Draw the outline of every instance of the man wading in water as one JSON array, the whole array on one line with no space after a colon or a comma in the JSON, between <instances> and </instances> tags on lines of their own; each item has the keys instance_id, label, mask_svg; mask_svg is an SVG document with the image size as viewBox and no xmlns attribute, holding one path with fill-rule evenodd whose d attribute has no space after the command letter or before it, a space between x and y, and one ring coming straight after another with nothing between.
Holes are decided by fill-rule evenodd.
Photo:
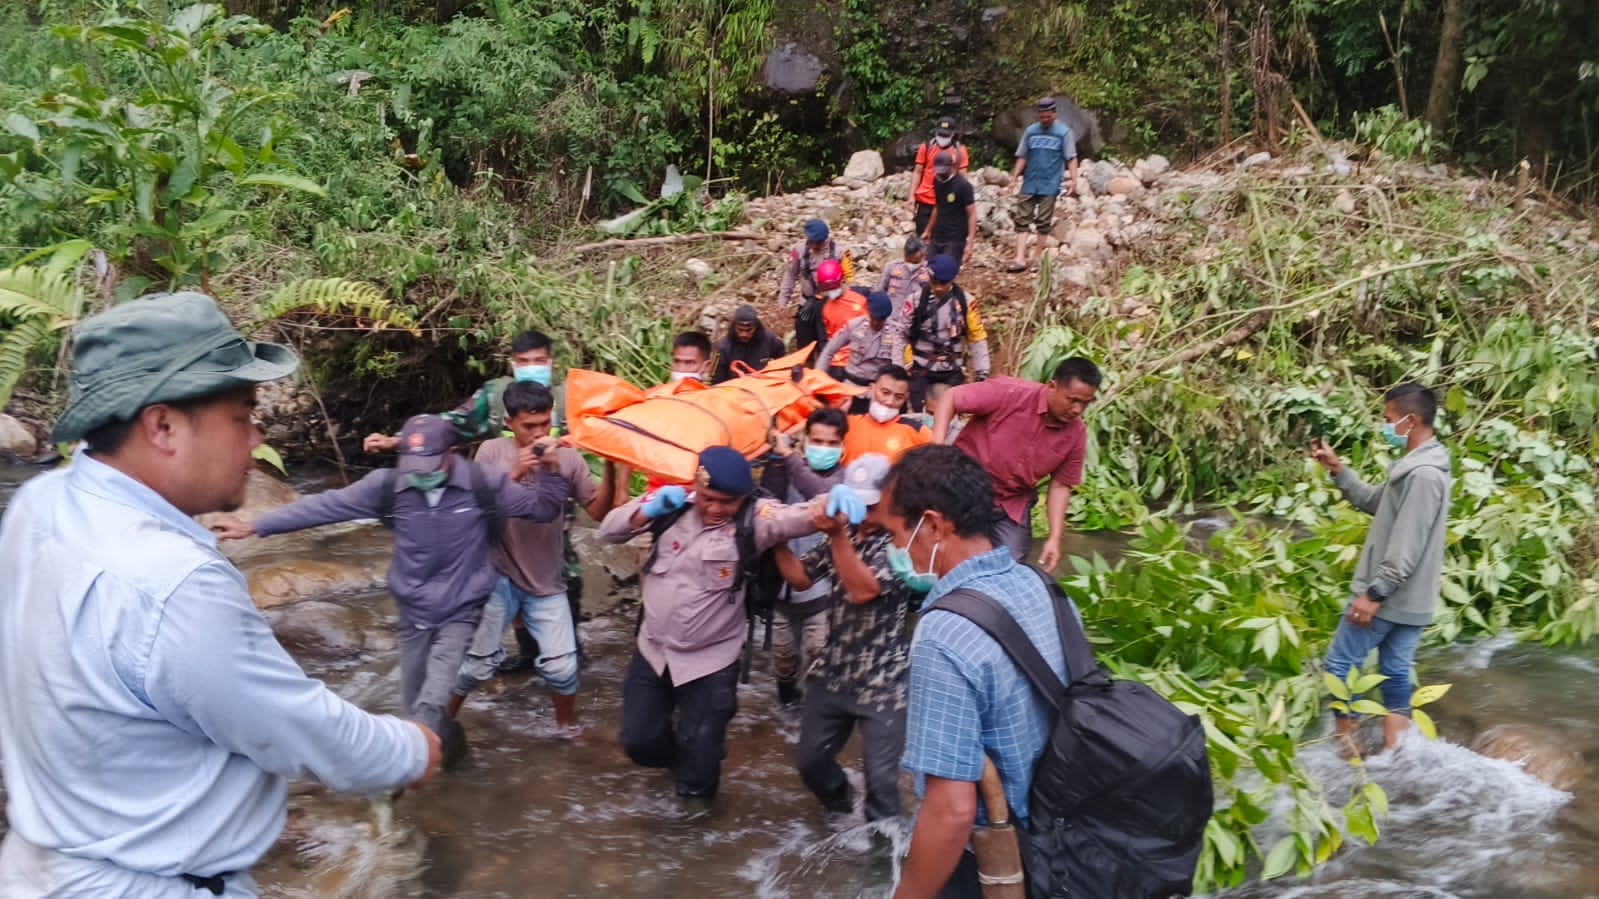
<instances>
[{"instance_id":1,"label":"man wading in water","mask_svg":"<svg viewBox=\"0 0 1599 899\"><path fill-rule=\"evenodd\" d=\"M191 516L239 508L260 434L253 420L255 384L288 376L298 361L286 347L245 341L207 295L180 293L144 297L85 320L76 327L71 399L52 435L57 442L86 441L68 468L35 477L19 490L0 527L0 737L10 830L0 848L0 895L8 899L186 899L212 895L240 899L257 895L248 870L276 841L286 815L285 779L313 779L342 792L367 793L426 779L439 765L439 739L419 724L362 712L307 676L283 649L250 598L244 578Z\"/></svg>"},{"instance_id":2,"label":"man wading in water","mask_svg":"<svg viewBox=\"0 0 1599 899\"><path fill-rule=\"evenodd\" d=\"M376 518L394 529L395 549L386 581L398 607L402 702L406 714L452 742L451 761L465 751L465 741L446 709L484 606L500 577L490 562L490 549L505 518L552 522L562 516L569 494L568 482L557 474L560 462L554 438L545 437L535 444L546 449L536 460L521 457L509 473L487 471L453 453L454 428L438 416L420 415L409 418L401 432L398 467L372 472L353 485L304 498L266 514L252 524L234 518L220 522L212 528L224 539L280 534L338 522ZM527 487L519 481L537 465L539 471Z\"/></svg>"}]
</instances>

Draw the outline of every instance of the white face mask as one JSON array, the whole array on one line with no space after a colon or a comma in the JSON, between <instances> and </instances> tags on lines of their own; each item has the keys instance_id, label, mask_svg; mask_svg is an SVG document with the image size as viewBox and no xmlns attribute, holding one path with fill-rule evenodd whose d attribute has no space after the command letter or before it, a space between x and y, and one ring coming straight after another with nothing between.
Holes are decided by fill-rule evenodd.
<instances>
[{"instance_id":1,"label":"white face mask","mask_svg":"<svg viewBox=\"0 0 1599 899\"><path fill-rule=\"evenodd\" d=\"M842 296L844 292L843 288L837 288L832 290L822 291L818 294L825 300L832 300Z\"/></svg>"},{"instance_id":2,"label":"white face mask","mask_svg":"<svg viewBox=\"0 0 1599 899\"><path fill-rule=\"evenodd\" d=\"M891 407L873 400L869 403L868 414L871 418L879 423L886 423L898 417L899 411Z\"/></svg>"},{"instance_id":3,"label":"white face mask","mask_svg":"<svg viewBox=\"0 0 1599 899\"><path fill-rule=\"evenodd\" d=\"M935 143L941 147L947 147L951 145L952 141L952 137L937 136L939 137L935 137Z\"/></svg>"},{"instance_id":4,"label":"white face mask","mask_svg":"<svg viewBox=\"0 0 1599 899\"><path fill-rule=\"evenodd\" d=\"M698 380L702 380L700 373L696 372L672 371L669 376L669 383L678 383L689 379Z\"/></svg>"}]
</instances>

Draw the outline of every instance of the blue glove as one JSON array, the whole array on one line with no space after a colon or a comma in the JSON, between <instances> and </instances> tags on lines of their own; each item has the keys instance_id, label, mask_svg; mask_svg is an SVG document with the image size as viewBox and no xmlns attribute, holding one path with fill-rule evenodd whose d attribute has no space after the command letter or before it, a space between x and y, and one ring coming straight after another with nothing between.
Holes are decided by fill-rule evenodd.
<instances>
[{"instance_id":1,"label":"blue glove","mask_svg":"<svg viewBox=\"0 0 1599 899\"><path fill-rule=\"evenodd\" d=\"M843 512L851 525L859 525L867 513L866 504L854 490L846 484L834 485L829 491L826 514L831 517Z\"/></svg>"},{"instance_id":2,"label":"blue glove","mask_svg":"<svg viewBox=\"0 0 1599 899\"><path fill-rule=\"evenodd\" d=\"M676 485L667 485L660 488L648 499L641 506L642 513L648 518L653 519L677 510L686 504L686 492L683 487Z\"/></svg>"}]
</instances>

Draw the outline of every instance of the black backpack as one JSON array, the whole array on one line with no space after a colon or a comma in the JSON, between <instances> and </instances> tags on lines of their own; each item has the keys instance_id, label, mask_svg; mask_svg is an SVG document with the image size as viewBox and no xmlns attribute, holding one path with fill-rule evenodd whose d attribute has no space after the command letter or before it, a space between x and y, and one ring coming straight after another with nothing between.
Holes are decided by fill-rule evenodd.
<instances>
[{"instance_id":1,"label":"black backpack","mask_svg":"<svg viewBox=\"0 0 1599 899\"><path fill-rule=\"evenodd\" d=\"M921 333L932 310L932 295L930 285L924 284L917 304L913 312L906 340L913 346L921 339ZM963 289L958 285L953 285L949 295L958 303L958 326L962 336L966 335L968 319L968 301ZM954 339L944 333L929 335L936 352L942 352Z\"/></svg>"},{"instance_id":2,"label":"black backpack","mask_svg":"<svg viewBox=\"0 0 1599 899\"><path fill-rule=\"evenodd\" d=\"M483 469L475 463L469 463L470 481L475 501L486 527L491 542L497 542L503 530L503 521L499 512L496 492ZM395 507L398 470L391 468L383 471L381 482L381 491L377 511L377 519L384 528L392 530L395 526Z\"/></svg>"},{"instance_id":3,"label":"black backpack","mask_svg":"<svg viewBox=\"0 0 1599 899\"><path fill-rule=\"evenodd\" d=\"M1071 682L1064 686L1018 623L992 598L975 590L956 589L931 605L971 620L996 641L1056 713L1048 742L1035 768L1028 794L1029 824L1017 828L1029 899L1166 899L1189 894L1214 800L1205 736L1199 717L1186 715L1146 685L1135 681L1113 680L1094 660L1092 649L1054 578L1039 571L1050 592Z\"/></svg>"},{"instance_id":4,"label":"black backpack","mask_svg":"<svg viewBox=\"0 0 1599 899\"><path fill-rule=\"evenodd\" d=\"M758 500L773 498L763 490L758 489L742 506L734 519L736 548L738 561L729 590L729 602L736 602L742 591L745 604L748 630L744 655L742 679L747 684L750 676L756 618L765 621L765 648L770 649L773 610L786 585L772 550L759 552L755 541L754 522ZM662 535L687 513L687 505L650 521L652 545L641 571L648 572L656 560ZM639 620L642 624L643 609L641 600Z\"/></svg>"}]
</instances>

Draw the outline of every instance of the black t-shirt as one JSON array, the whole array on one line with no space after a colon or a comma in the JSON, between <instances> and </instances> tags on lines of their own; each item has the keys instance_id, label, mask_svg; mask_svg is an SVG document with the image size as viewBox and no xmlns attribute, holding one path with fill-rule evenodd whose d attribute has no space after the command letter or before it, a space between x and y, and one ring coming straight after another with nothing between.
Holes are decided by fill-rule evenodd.
<instances>
[{"instance_id":1,"label":"black t-shirt","mask_svg":"<svg viewBox=\"0 0 1599 899\"><path fill-rule=\"evenodd\" d=\"M936 218L931 235L934 240L963 240L968 234L968 210L975 202L974 190L969 180L957 173L947 181L934 180Z\"/></svg>"}]
</instances>

